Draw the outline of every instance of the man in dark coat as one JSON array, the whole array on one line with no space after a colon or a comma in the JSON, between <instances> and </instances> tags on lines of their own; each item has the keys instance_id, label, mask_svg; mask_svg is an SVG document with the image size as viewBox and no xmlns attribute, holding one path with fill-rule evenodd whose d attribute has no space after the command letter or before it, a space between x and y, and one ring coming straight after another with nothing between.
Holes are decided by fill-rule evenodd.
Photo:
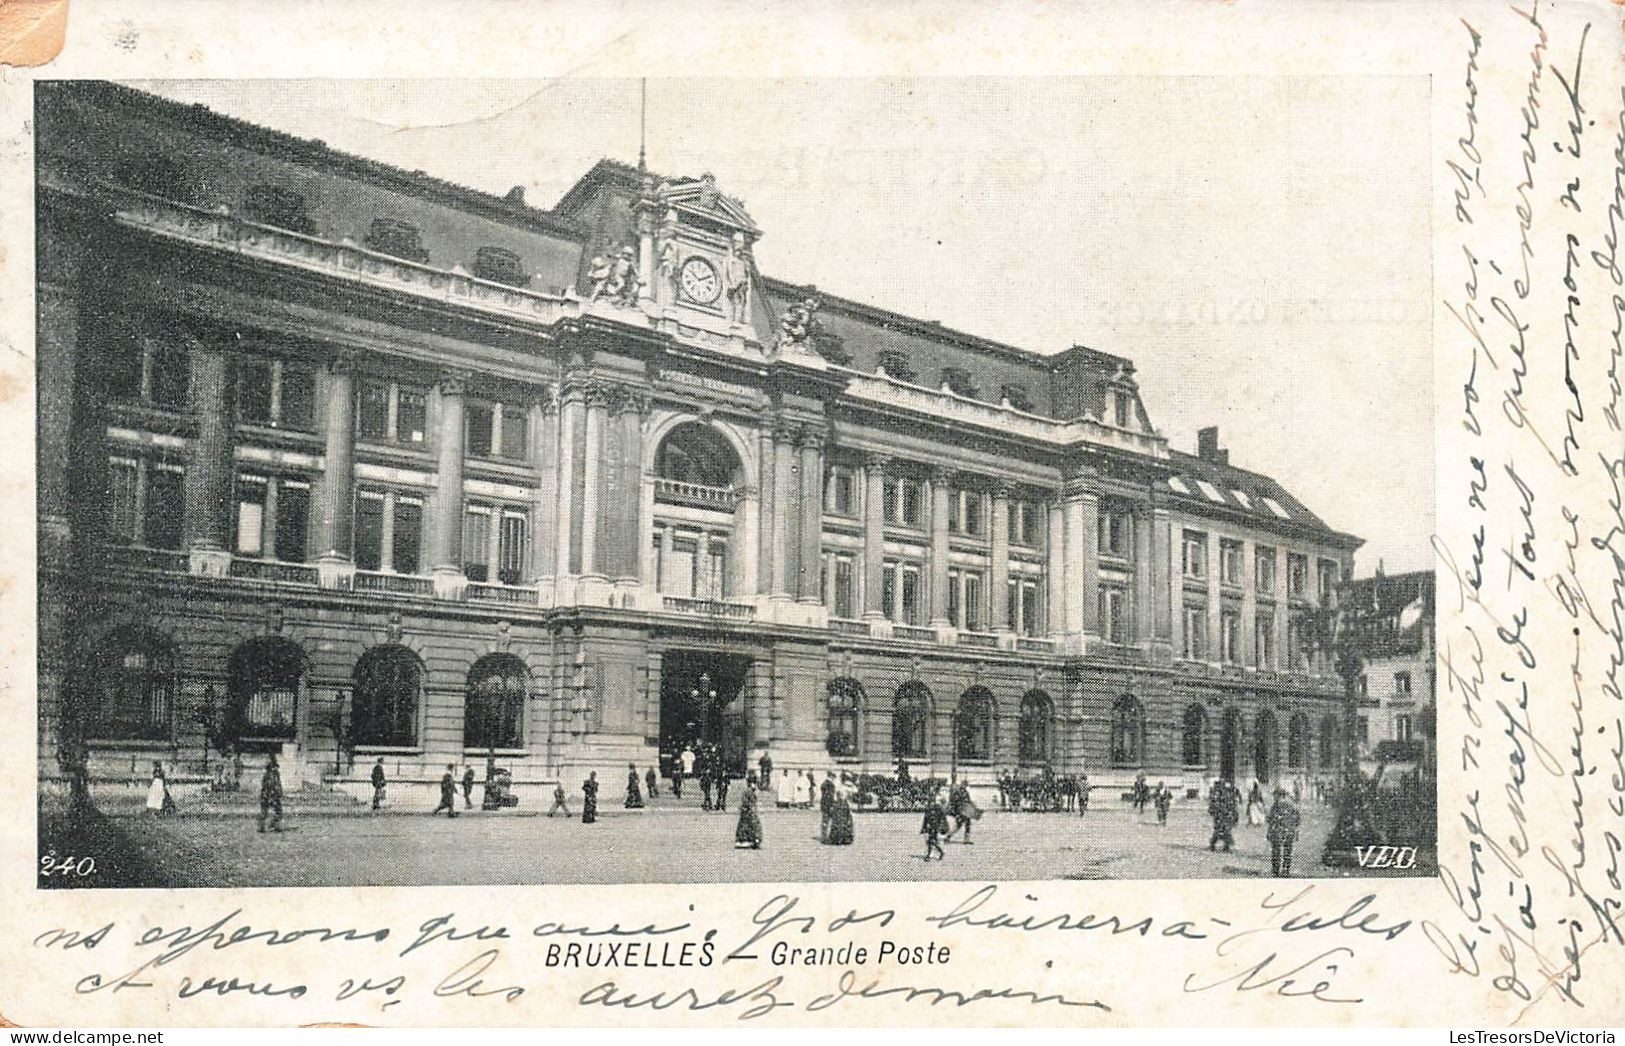
<instances>
[{"instance_id":1,"label":"man in dark coat","mask_svg":"<svg viewBox=\"0 0 1625 1046\"><path fill-rule=\"evenodd\" d=\"M1208 809L1212 821L1213 829L1209 845L1211 852L1218 843L1223 843L1225 853L1231 852L1234 844L1233 830L1240 817L1240 792L1229 778L1220 778L1210 790Z\"/></svg>"},{"instance_id":2,"label":"man in dark coat","mask_svg":"<svg viewBox=\"0 0 1625 1046\"><path fill-rule=\"evenodd\" d=\"M471 808L472 804L471 796L476 782L476 775L471 763L465 769L462 779L462 790L465 803L465 809Z\"/></svg>"},{"instance_id":3,"label":"man in dark coat","mask_svg":"<svg viewBox=\"0 0 1625 1046\"><path fill-rule=\"evenodd\" d=\"M583 791L583 806L582 823L596 823L596 802L599 785L596 779L596 771L592 771L582 787Z\"/></svg>"},{"instance_id":4,"label":"man in dark coat","mask_svg":"<svg viewBox=\"0 0 1625 1046\"><path fill-rule=\"evenodd\" d=\"M953 818L954 822L951 829L945 833L945 839L950 839L963 828L963 843L972 844L969 836L972 823L980 815L980 811L972 801L967 783L956 776L950 789L948 800L948 812Z\"/></svg>"},{"instance_id":5,"label":"man in dark coat","mask_svg":"<svg viewBox=\"0 0 1625 1046\"><path fill-rule=\"evenodd\" d=\"M712 758L708 746L701 745L695 751L694 771L699 780L702 793L702 810L710 811L713 807L711 795L713 783L712 776Z\"/></svg>"},{"instance_id":6,"label":"man in dark coat","mask_svg":"<svg viewBox=\"0 0 1625 1046\"><path fill-rule=\"evenodd\" d=\"M950 831L947 814L940 793L928 801L922 825L921 832L926 837L925 842L926 848L924 860L930 861L933 850L937 855L939 861L945 859L945 852L939 840Z\"/></svg>"},{"instance_id":7,"label":"man in dark coat","mask_svg":"<svg viewBox=\"0 0 1625 1046\"><path fill-rule=\"evenodd\" d=\"M283 788L276 756L271 754L262 776L260 794L260 811L258 825L259 833L265 833L269 818L272 832L281 833Z\"/></svg>"},{"instance_id":8,"label":"man in dark coat","mask_svg":"<svg viewBox=\"0 0 1625 1046\"><path fill-rule=\"evenodd\" d=\"M828 842L830 825L835 799L835 788L832 773L826 773L826 777L819 790L821 819L820 824L820 842Z\"/></svg>"},{"instance_id":9,"label":"man in dark coat","mask_svg":"<svg viewBox=\"0 0 1625 1046\"><path fill-rule=\"evenodd\" d=\"M433 812L436 816L444 809L450 818L454 818L458 815L455 806L456 790L455 769L454 764L448 764L440 785L440 802Z\"/></svg>"},{"instance_id":10,"label":"man in dark coat","mask_svg":"<svg viewBox=\"0 0 1625 1046\"><path fill-rule=\"evenodd\" d=\"M1271 858L1272 874L1276 877L1290 877L1293 849L1299 833L1301 817L1298 805L1285 789L1278 787L1275 791L1274 803L1266 816L1266 836L1271 845Z\"/></svg>"},{"instance_id":11,"label":"man in dark coat","mask_svg":"<svg viewBox=\"0 0 1625 1046\"><path fill-rule=\"evenodd\" d=\"M373 790L372 810L376 811L380 809L384 801L387 781L383 757L379 756L371 772L371 782Z\"/></svg>"},{"instance_id":12,"label":"man in dark coat","mask_svg":"<svg viewBox=\"0 0 1625 1046\"><path fill-rule=\"evenodd\" d=\"M760 788L765 789L771 786L773 780L772 776L773 762L769 753L765 751L758 761L758 774L756 779Z\"/></svg>"},{"instance_id":13,"label":"man in dark coat","mask_svg":"<svg viewBox=\"0 0 1625 1046\"><path fill-rule=\"evenodd\" d=\"M670 774L673 796L677 799L682 799L682 786L684 778L684 770L682 757L683 751L679 748L672 753L670 759Z\"/></svg>"},{"instance_id":14,"label":"man in dark coat","mask_svg":"<svg viewBox=\"0 0 1625 1046\"><path fill-rule=\"evenodd\" d=\"M716 792L715 796L715 810L725 812L730 781L730 768L726 766L719 753L713 753L712 761Z\"/></svg>"}]
</instances>

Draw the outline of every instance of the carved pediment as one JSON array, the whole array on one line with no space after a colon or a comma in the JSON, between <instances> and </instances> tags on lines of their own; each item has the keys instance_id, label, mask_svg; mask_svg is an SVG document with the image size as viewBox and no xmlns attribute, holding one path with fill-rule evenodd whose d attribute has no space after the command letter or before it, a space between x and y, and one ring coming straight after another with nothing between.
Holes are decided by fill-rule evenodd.
<instances>
[{"instance_id":1,"label":"carved pediment","mask_svg":"<svg viewBox=\"0 0 1625 1046\"><path fill-rule=\"evenodd\" d=\"M658 193L660 201L664 206L705 216L729 226L749 232L753 239L759 230L739 199L722 194L718 189L714 177L708 174L696 178L662 183Z\"/></svg>"}]
</instances>

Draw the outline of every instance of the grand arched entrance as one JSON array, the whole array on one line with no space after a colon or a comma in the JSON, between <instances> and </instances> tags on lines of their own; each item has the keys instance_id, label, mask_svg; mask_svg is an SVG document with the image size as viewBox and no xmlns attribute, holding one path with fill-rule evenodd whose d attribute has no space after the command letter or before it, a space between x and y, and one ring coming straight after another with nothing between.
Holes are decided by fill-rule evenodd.
<instances>
[{"instance_id":1,"label":"grand arched entrance","mask_svg":"<svg viewBox=\"0 0 1625 1046\"><path fill-rule=\"evenodd\" d=\"M669 772L671 757L687 745L714 745L730 774L744 775L752 739L743 692L751 661L750 657L715 652L678 650L665 653L662 658L660 721L660 747L662 770Z\"/></svg>"},{"instance_id":2,"label":"grand arched entrance","mask_svg":"<svg viewBox=\"0 0 1625 1046\"><path fill-rule=\"evenodd\" d=\"M1235 708L1225 710L1222 720L1219 750L1219 768L1221 777L1231 780L1236 779L1242 738L1242 720L1240 714Z\"/></svg>"}]
</instances>

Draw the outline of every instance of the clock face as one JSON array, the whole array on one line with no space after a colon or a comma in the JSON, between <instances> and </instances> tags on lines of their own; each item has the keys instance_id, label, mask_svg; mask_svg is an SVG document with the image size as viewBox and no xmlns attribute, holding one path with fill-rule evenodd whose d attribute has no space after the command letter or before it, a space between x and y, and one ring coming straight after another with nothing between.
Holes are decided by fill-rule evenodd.
<instances>
[{"instance_id":1,"label":"clock face","mask_svg":"<svg viewBox=\"0 0 1625 1046\"><path fill-rule=\"evenodd\" d=\"M711 304L719 298L721 291L720 277L716 268L707 260L696 255L687 259L682 265L680 271L680 284L683 294L692 301L702 304Z\"/></svg>"}]
</instances>

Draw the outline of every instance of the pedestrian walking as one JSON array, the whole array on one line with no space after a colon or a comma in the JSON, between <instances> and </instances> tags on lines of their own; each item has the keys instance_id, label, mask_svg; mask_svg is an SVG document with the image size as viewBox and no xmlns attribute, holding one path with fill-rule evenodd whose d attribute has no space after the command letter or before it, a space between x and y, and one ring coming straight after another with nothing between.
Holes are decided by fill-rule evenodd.
<instances>
[{"instance_id":1,"label":"pedestrian walking","mask_svg":"<svg viewBox=\"0 0 1625 1046\"><path fill-rule=\"evenodd\" d=\"M720 812L725 811L727 806L727 797L730 785L730 771L723 763L720 757L714 757L713 762L715 777L715 809Z\"/></svg>"},{"instance_id":2,"label":"pedestrian walking","mask_svg":"<svg viewBox=\"0 0 1625 1046\"><path fill-rule=\"evenodd\" d=\"M462 779L462 791L465 802L465 809L471 809L472 805L471 797L476 781L476 772L470 763L465 769Z\"/></svg>"},{"instance_id":3,"label":"pedestrian walking","mask_svg":"<svg viewBox=\"0 0 1625 1046\"><path fill-rule=\"evenodd\" d=\"M154 761L152 771L152 776L145 804L146 809L155 817L174 814L178 809L170 793L166 777L161 762Z\"/></svg>"},{"instance_id":4,"label":"pedestrian walking","mask_svg":"<svg viewBox=\"0 0 1625 1046\"><path fill-rule=\"evenodd\" d=\"M843 773L839 784L834 787L833 803L831 808L828 841L831 845L851 845L855 837L855 828L851 807L852 788L848 777Z\"/></svg>"},{"instance_id":5,"label":"pedestrian walking","mask_svg":"<svg viewBox=\"0 0 1625 1046\"><path fill-rule=\"evenodd\" d=\"M928 802L920 832L925 835L925 851L924 860L929 861L934 851L939 860L945 859L945 852L940 839L949 833L948 815L941 797L939 793Z\"/></svg>"},{"instance_id":6,"label":"pedestrian walking","mask_svg":"<svg viewBox=\"0 0 1625 1046\"><path fill-rule=\"evenodd\" d=\"M1274 794L1274 802L1267 816L1266 836L1271 846L1271 860L1272 874L1276 877L1290 877L1293 851L1300 830L1301 816L1297 802L1289 796L1285 789L1278 787Z\"/></svg>"},{"instance_id":7,"label":"pedestrian walking","mask_svg":"<svg viewBox=\"0 0 1625 1046\"><path fill-rule=\"evenodd\" d=\"M758 762L758 772L757 779L760 787L765 788L773 781L772 774L774 764L769 751L764 751Z\"/></svg>"},{"instance_id":8,"label":"pedestrian walking","mask_svg":"<svg viewBox=\"0 0 1625 1046\"><path fill-rule=\"evenodd\" d=\"M952 827L946 834L946 839L951 839L955 833L963 831L962 843L969 845L973 842L969 837L972 823L981 816L982 811L972 800L967 783L955 775L949 792L948 809L954 820Z\"/></svg>"},{"instance_id":9,"label":"pedestrian walking","mask_svg":"<svg viewBox=\"0 0 1625 1046\"><path fill-rule=\"evenodd\" d=\"M386 795L387 778L384 766L384 759L380 756L376 761L371 771L371 783L373 791L371 809L376 812L382 808Z\"/></svg>"},{"instance_id":10,"label":"pedestrian walking","mask_svg":"<svg viewBox=\"0 0 1625 1046\"><path fill-rule=\"evenodd\" d=\"M597 796L599 785L596 779L596 771L592 771L582 785L583 795L583 806L582 823L587 824L595 823L596 817Z\"/></svg>"},{"instance_id":11,"label":"pedestrian walking","mask_svg":"<svg viewBox=\"0 0 1625 1046\"><path fill-rule=\"evenodd\" d=\"M713 809L712 792L714 784L712 773L712 761L709 751L703 747L695 755L693 764L700 783L702 794L702 810L709 811Z\"/></svg>"},{"instance_id":12,"label":"pedestrian walking","mask_svg":"<svg viewBox=\"0 0 1625 1046\"><path fill-rule=\"evenodd\" d=\"M1084 816L1088 808L1090 799L1090 786L1087 774L1081 772L1078 776L1077 793L1077 809L1080 817Z\"/></svg>"},{"instance_id":13,"label":"pedestrian walking","mask_svg":"<svg viewBox=\"0 0 1625 1046\"><path fill-rule=\"evenodd\" d=\"M274 753L269 758L261 779L260 792L260 811L258 823L258 829L261 834L266 831L268 819L272 831L280 834L283 815L282 803L283 791L280 770Z\"/></svg>"},{"instance_id":14,"label":"pedestrian walking","mask_svg":"<svg viewBox=\"0 0 1625 1046\"><path fill-rule=\"evenodd\" d=\"M757 812L758 796L754 775L747 773L739 805L739 816L736 828L736 848L760 849L763 838L762 825Z\"/></svg>"},{"instance_id":15,"label":"pedestrian walking","mask_svg":"<svg viewBox=\"0 0 1625 1046\"><path fill-rule=\"evenodd\" d=\"M1260 781L1254 780L1252 784L1246 805L1246 816L1248 824L1255 827L1265 824L1266 806Z\"/></svg>"},{"instance_id":16,"label":"pedestrian walking","mask_svg":"<svg viewBox=\"0 0 1625 1046\"><path fill-rule=\"evenodd\" d=\"M657 784L658 778L655 770L652 766L645 771L645 781L648 797L651 801L657 794Z\"/></svg>"},{"instance_id":17,"label":"pedestrian walking","mask_svg":"<svg viewBox=\"0 0 1625 1046\"><path fill-rule=\"evenodd\" d=\"M816 778L812 771L807 770L801 782L800 793L800 805L809 810L814 807L818 793Z\"/></svg>"},{"instance_id":18,"label":"pedestrian walking","mask_svg":"<svg viewBox=\"0 0 1625 1046\"><path fill-rule=\"evenodd\" d=\"M820 843L830 843L830 831L836 795L836 788L832 773L827 772L826 777L820 788Z\"/></svg>"},{"instance_id":19,"label":"pedestrian walking","mask_svg":"<svg viewBox=\"0 0 1625 1046\"><path fill-rule=\"evenodd\" d=\"M447 764L446 769L440 784L440 801L436 808L432 811L432 815L438 815L442 810L446 811L449 818L455 818L457 814L455 802L457 788L454 764Z\"/></svg>"},{"instance_id":20,"label":"pedestrian walking","mask_svg":"<svg viewBox=\"0 0 1625 1046\"><path fill-rule=\"evenodd\" d=\"M1208 809L1212 823L1212 833L1209 844L1210 852L1221 842L1226 853L1231 852L1234 845L1234 828L1240 817L1240 794L1233 782L1227 778L1219 778L1209 792Z\"/></svg>"},{"instance_id":21,"label":"pedestrian walking","mask_svg":"<svg viewBox=\"0 0 1625 1046\"><path fill-rule=\"evenodd\" d=\"M672 753L670 760L670 772L673 796L680 800L682 796L682 786L686 775L682 757L684 752L680 750Z\"/></svg>"},{"instance_id":22,"label":"pedestrian walking","mask_svg":"<svg viewBox=\"0 0 1625 1046\"><path fill-rule=\"evenodd\" d=\"M1171 792L1163 782L1159 782L1154 799L1154 804L1159 826L1166 827L1173 797Z\"/></svg>"},{"instance_id":23,"label":"pedestrian walking","mask_svg":"<svg viewBox=\"0 0 1625 1046\"><path fill-rule=\"evenodd\" d=\"M624 805L628 809L641 809L644 805L639 784L638 774L634 764L629 763L628 770L627 788Z\"/></svg>"},{"instance_id":24,"label":"pedestrian walking","mask_svg":"<svg viewBox=\"0 0 1625 1046\"><path fill-rule=\"evenodd\" d=\"M1137 815L1143 815L1145 807L1149 798L1149 791L1144 773L1140 773L1136 777L1133 786L1133 801Z\"/></svg>"},{"instance_id":25,"label":"pedestrian walking","mask_svg":"<svg viewBox=\"0 0 1625 1046\"><path fill-rule=\"evenodd\" d=\"M567 817L571 816L567 803L566 794L561 781L555 783L553 798L553 804L548 814L551 818L561 811Z\"/></svg>"}]
</instances>

